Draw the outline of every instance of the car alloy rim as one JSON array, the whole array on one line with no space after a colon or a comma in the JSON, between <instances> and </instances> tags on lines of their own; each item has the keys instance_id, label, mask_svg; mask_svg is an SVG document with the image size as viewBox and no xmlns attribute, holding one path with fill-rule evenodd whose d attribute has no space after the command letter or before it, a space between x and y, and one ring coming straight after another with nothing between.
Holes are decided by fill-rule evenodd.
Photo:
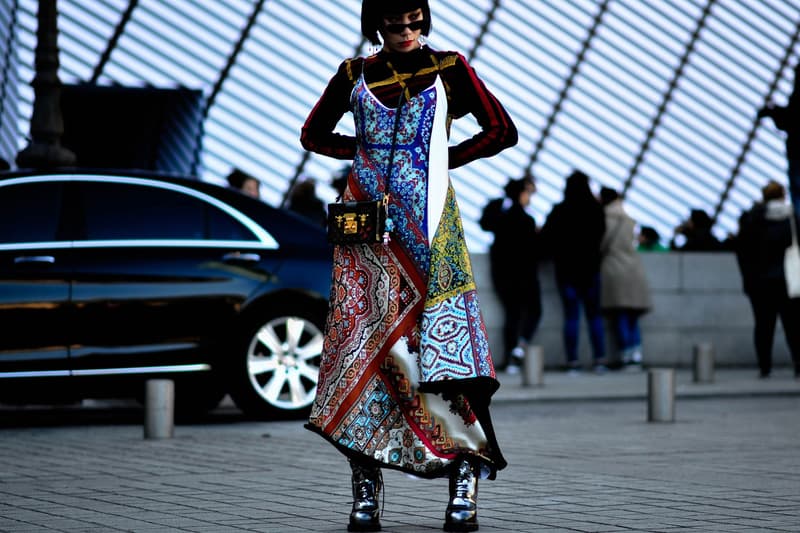
<instances>
[{"instance_id":1,"label":"car alloy rim","mask_svg":"<svg viewBox=\"0 0 800 533\"><path fill-rule=\"evenodd\" d=\"M256 333L249 347L247 357L247 370L250 381L256 393L272 405L284 409L298 409L309 406L314 400L318 383L320 359L323 341L323 334L311 321L299 317L280 317L267 322Z\"/></svg>"}]
</instances>

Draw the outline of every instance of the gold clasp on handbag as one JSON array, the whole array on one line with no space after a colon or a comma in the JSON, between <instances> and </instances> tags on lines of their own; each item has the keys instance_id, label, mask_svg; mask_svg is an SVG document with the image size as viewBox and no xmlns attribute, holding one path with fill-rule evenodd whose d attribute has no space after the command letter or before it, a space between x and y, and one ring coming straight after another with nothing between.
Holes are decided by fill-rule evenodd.
<instances>
[{"instance_id":1,"label":"gold clasp on handbag","mask_svg":"<svg viewBox=\"0 0 800 533\"><path fill-rule=\"evenodd\" d=\"M345 235L358 233L358 227L357 216L355 212L349 212L342 215L343 223L340 219L339 223L342 230Z\"/></svg>"},{"instance_id":2,"label":"gold clasp on handbag","mask_svg":"<svg viewBox=\"0 0 800 533\"><path fill-rule=\"evenodd\" d=\"M337 217L337 223L342 229L342 233L346 235L355 234L359 233L359 227L363 227L366 223L369 215L363 213L359 214L354 212L347 212L342 215Z\"/></svg>"}]
</instances>

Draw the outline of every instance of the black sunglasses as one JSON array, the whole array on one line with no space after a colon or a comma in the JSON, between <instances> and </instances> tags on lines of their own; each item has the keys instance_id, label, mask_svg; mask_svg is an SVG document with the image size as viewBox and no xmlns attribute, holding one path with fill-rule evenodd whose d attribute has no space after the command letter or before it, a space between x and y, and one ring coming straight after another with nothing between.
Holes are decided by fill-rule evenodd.
<instances>
[{"instance_id":1,"label":"black sunglasses","mask_svg":"<svg viewBox=\"0 0 800 533\"><path fill-rule=\"evenodd\" d=\"M404 24L396 23L389 24L385 24L384 28L387 32L395 34L402 34L406 27L413 31L417 31L422 29L424 25L425 21L423 20L419 20Z\"/></svg>"}]
</instances>

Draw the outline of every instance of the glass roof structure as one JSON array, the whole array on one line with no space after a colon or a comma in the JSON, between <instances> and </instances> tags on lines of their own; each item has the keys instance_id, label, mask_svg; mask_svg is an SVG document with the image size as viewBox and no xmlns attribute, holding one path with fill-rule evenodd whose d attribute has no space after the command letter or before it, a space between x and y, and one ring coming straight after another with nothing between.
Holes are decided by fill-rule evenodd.
<instances>
[{"instance_id":1,"label":"glass roof structure","mask_svg":"<svg viewBox=\"0 0 800 533\"><path fill-rule=\"evenodd\" d=\"M655 227L666 241L692 208L704 209L715 219L715 233L722 238L736 231L738 215L760 197L760 188L771 178L786 184L784 134L769 120L757 121L756 110L769 100L784 105L792 89L794 66L800 55L800 0L432 0L432 48L460 50L509 111L521 131L516 147L451 172L472 251L485 251L492 238L476 224L487 200L501 195L504 182L530 171L539 184L530 209L540 225L561 196L565 177L575 168L591 176L594 188L612 187L624 193L627 210L640 224ZM264 200L281 205L291 184L302 176L317 179L319 196L333 201L331 179L339 174L345 162L304 152L298 140L304 120L342 59L373 52L359 33L360 0L57 0L60 82L200 90L204 96L199 178L220 183L234 167L260 178ZM27 145L32 107L38 0L3 0L0 4L0 156L13 164L16 154ZM477 125L469 117L453 122L451 143L472 135ZM339 126L342 132L353 132L347 116Z\"/></svg>"}]
</instances>

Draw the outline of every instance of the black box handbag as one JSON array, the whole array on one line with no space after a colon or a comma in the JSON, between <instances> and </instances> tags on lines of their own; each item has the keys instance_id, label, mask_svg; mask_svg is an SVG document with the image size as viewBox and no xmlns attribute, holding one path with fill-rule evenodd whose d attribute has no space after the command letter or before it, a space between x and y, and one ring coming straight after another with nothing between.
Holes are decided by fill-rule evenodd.
<instances>
[{"instance_id":1,"label":"black box handbag","mask_svg":"<svg viewBox=\"0 0 800 533\"><path fill-rule=\"evenodd\" d=\"M388 197L384 200L339 202L328 204L328 242L335 244L377 243L383 240L386 227Z\"/></svg>"}]
</instances>

